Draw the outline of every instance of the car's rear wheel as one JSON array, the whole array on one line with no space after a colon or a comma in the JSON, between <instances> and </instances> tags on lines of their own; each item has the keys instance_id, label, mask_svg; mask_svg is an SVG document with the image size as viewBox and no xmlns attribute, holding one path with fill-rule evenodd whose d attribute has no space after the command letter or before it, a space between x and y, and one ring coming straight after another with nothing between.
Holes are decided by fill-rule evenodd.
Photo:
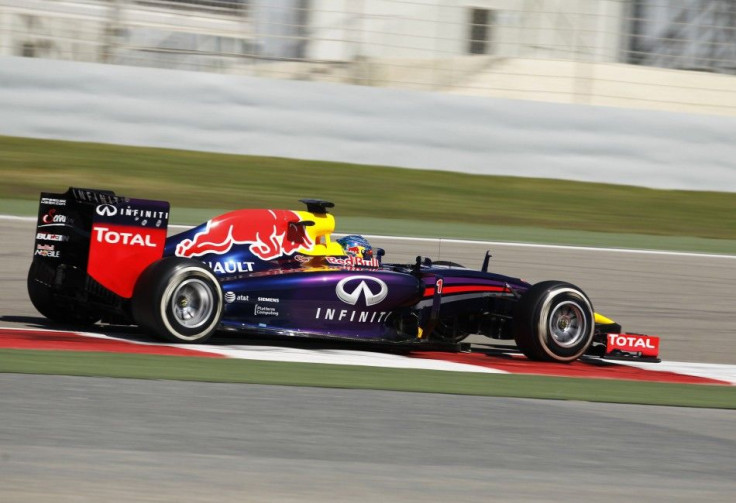
<instances>
[{"instance_id":1,"label":"car's rear wheel","mask_svg":"<svg viewBox=\"0 0 736 503\"><path fill-rule=\"evenodd\" d=\"M192 259L171 257L157 261L144 270L136 283L131 305L134 319L141 327L166 340L189 343L202 343L211 337L219 324L223 309L223 294L218 281L211 271L200 262Z\"/></svg>"},{"instance_id":2,"label":"car's rear wheel","mask_svg":"<svg viewBox=\"0 0 736 503\"><path fill-rule=\"evenodd\" d=\"M533 286L523 294L516 307L514 315L514 337L519 348L530 360L565 362L574 361L586 351L592 342L595 328L593 306L583 291L572 284L556 281L546 281Z\"/></svg>"}]
</instances>

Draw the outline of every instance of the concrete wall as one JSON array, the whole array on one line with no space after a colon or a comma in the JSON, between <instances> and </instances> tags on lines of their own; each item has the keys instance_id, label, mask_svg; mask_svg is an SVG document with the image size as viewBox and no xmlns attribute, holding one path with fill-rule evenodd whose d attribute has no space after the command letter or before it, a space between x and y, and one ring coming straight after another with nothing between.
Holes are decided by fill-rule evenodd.
<instances>
[{"instance_id":1,"label":"concrete wall","mask_svg":"<svg viewBox=\"0 0 736 503\"><path fill-rule=\"evenodd\" d=\"M487 98L233 76L47 60L0 57L0 134L4 135L149 146L384 165L485 174L566 179L680 189L736 191L736 118Z\"/></svg>"},{"instance_id":2,"label":"concrete wall","mask_svg":"<svg viewBox=\"0 0 736 503\"><path fill-rule=\"evenodd\" d=\"M457 94L516 99L526 99L562 103L570 103L728 116L736 117L736 76L730 75L611 63L589 63L557 60L503 59L491 63L479 71L467 72L467 79L457 79L443 90Z\"/></svg>"}]
</instances>

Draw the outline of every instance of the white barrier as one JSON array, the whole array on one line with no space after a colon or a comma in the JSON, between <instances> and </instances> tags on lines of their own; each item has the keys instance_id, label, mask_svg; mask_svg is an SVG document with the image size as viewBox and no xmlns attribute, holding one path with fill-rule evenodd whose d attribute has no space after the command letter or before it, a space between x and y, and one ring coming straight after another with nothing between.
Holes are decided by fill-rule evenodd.
<instances>
[{"instance_id":1,"label":"white barrier","mask_svg":"<svg viewBox=\"0 0 736 503\"><path fill-rule=\"evenodd\" d=\"M9 57L0 58L0 135L46 138L346 162L482 174L567 179L672 189L736 191L736 118L447 95L321 83L274 80L238 76Z\"/></svg>"}]
</instances>

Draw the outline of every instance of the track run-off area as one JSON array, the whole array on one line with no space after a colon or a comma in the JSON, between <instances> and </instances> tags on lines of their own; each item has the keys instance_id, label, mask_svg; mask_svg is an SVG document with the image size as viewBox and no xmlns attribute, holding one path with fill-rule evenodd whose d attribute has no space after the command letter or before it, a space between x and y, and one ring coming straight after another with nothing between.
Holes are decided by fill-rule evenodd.
<instances>
[{"instance_id":1,"label":"track run-off area","mask_svg":"<svg viewBox=\"0 0 736 503\"><path fill-rule=\"evenodd\" d=\"M736 385L736 365L675 362L652 363L611 361L585 357L570 364L563 364L529 361L512 347L476 345L468 352L422 351L385 352L348 349L350 344L339 344L339 347L313 348L303 344L295 345L285 341L278 345L231 343L222 337L219 344L176 345L150 342L140 334L113 335L102 332L85 332L42 329L17 329L0 327L0 348L9 349L125 353L210 358L226 358L280 362L349 365L372 367L508 374L543 375L565 377L592 378L695 384Z\"/></svg>"},{"instance_id":2,"label":"track run-off area","mask_svg":"<svg viewBox=\"0 0 736 503\"><path fill-rule=\"evenodd\" d=\"M736 284L736 256L714 254L529 244L370 236L371 243L385 249L387 261L412 263L417 255L458 262L469 267L478 267L486 250L493 251L491 269L530 280L561 279L573 282L585 290L593 300L597 310L621 323L627 331L661 336L663 363L624 362L585 358L570 365L529 362L509 346L493 344L487 338L471 338L472 351L465 353L425 351L390 352L352 349L344 344L331 348L278 341L272 344L254 339L224 335L215 338L213 344L177 346L157 344L134 330L108 330L100 326L86 332L52 330L32 307L25 291L25 275L31 258L34 218L0 216L0 226L6 239L3 252L1 300L4 307L0 328L0 348L93 351L210 356L254 360L494 373L509 373L670 382L736 385L736 340L730 314L736 301L731 285ZM170 233L181 231L182 226L172 226Z\"/></svg>"}]
</instances>

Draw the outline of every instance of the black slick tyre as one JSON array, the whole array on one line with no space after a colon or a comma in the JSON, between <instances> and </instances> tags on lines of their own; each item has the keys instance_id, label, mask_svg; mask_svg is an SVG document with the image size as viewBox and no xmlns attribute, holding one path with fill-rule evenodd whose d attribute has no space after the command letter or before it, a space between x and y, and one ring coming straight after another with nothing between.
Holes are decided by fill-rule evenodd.
<instances>
[{"instance_id":1,"label":"black slick tyre","mask_svg":"<svg viewBox=\"0 0 736 503\"><path fill-rule=\"evenodd\" d=\"M190 343L202 343L211 337L219 324L223 310L223 297L222 290L216 277L206 266L197 260L177 257L168 257L155 262L147 267L137 280L131 303L133 317L138 325L162 339L175 342Z\"/></svg>"},{"instance_id":2,"label":"black slick tyre","mask_svg":"<svg viewBox=\"0 0 736 503\"><path fill-rule=\"evenodd\" d=\"M573 284L557 281L546 281L534 285L524 293L516 306L514 314L514 337L519 348L530 360L559 362L566 363L576 360L586 351L592 342L595 330L593 306L587 295Z\"/></svg>"}]
</instances>

